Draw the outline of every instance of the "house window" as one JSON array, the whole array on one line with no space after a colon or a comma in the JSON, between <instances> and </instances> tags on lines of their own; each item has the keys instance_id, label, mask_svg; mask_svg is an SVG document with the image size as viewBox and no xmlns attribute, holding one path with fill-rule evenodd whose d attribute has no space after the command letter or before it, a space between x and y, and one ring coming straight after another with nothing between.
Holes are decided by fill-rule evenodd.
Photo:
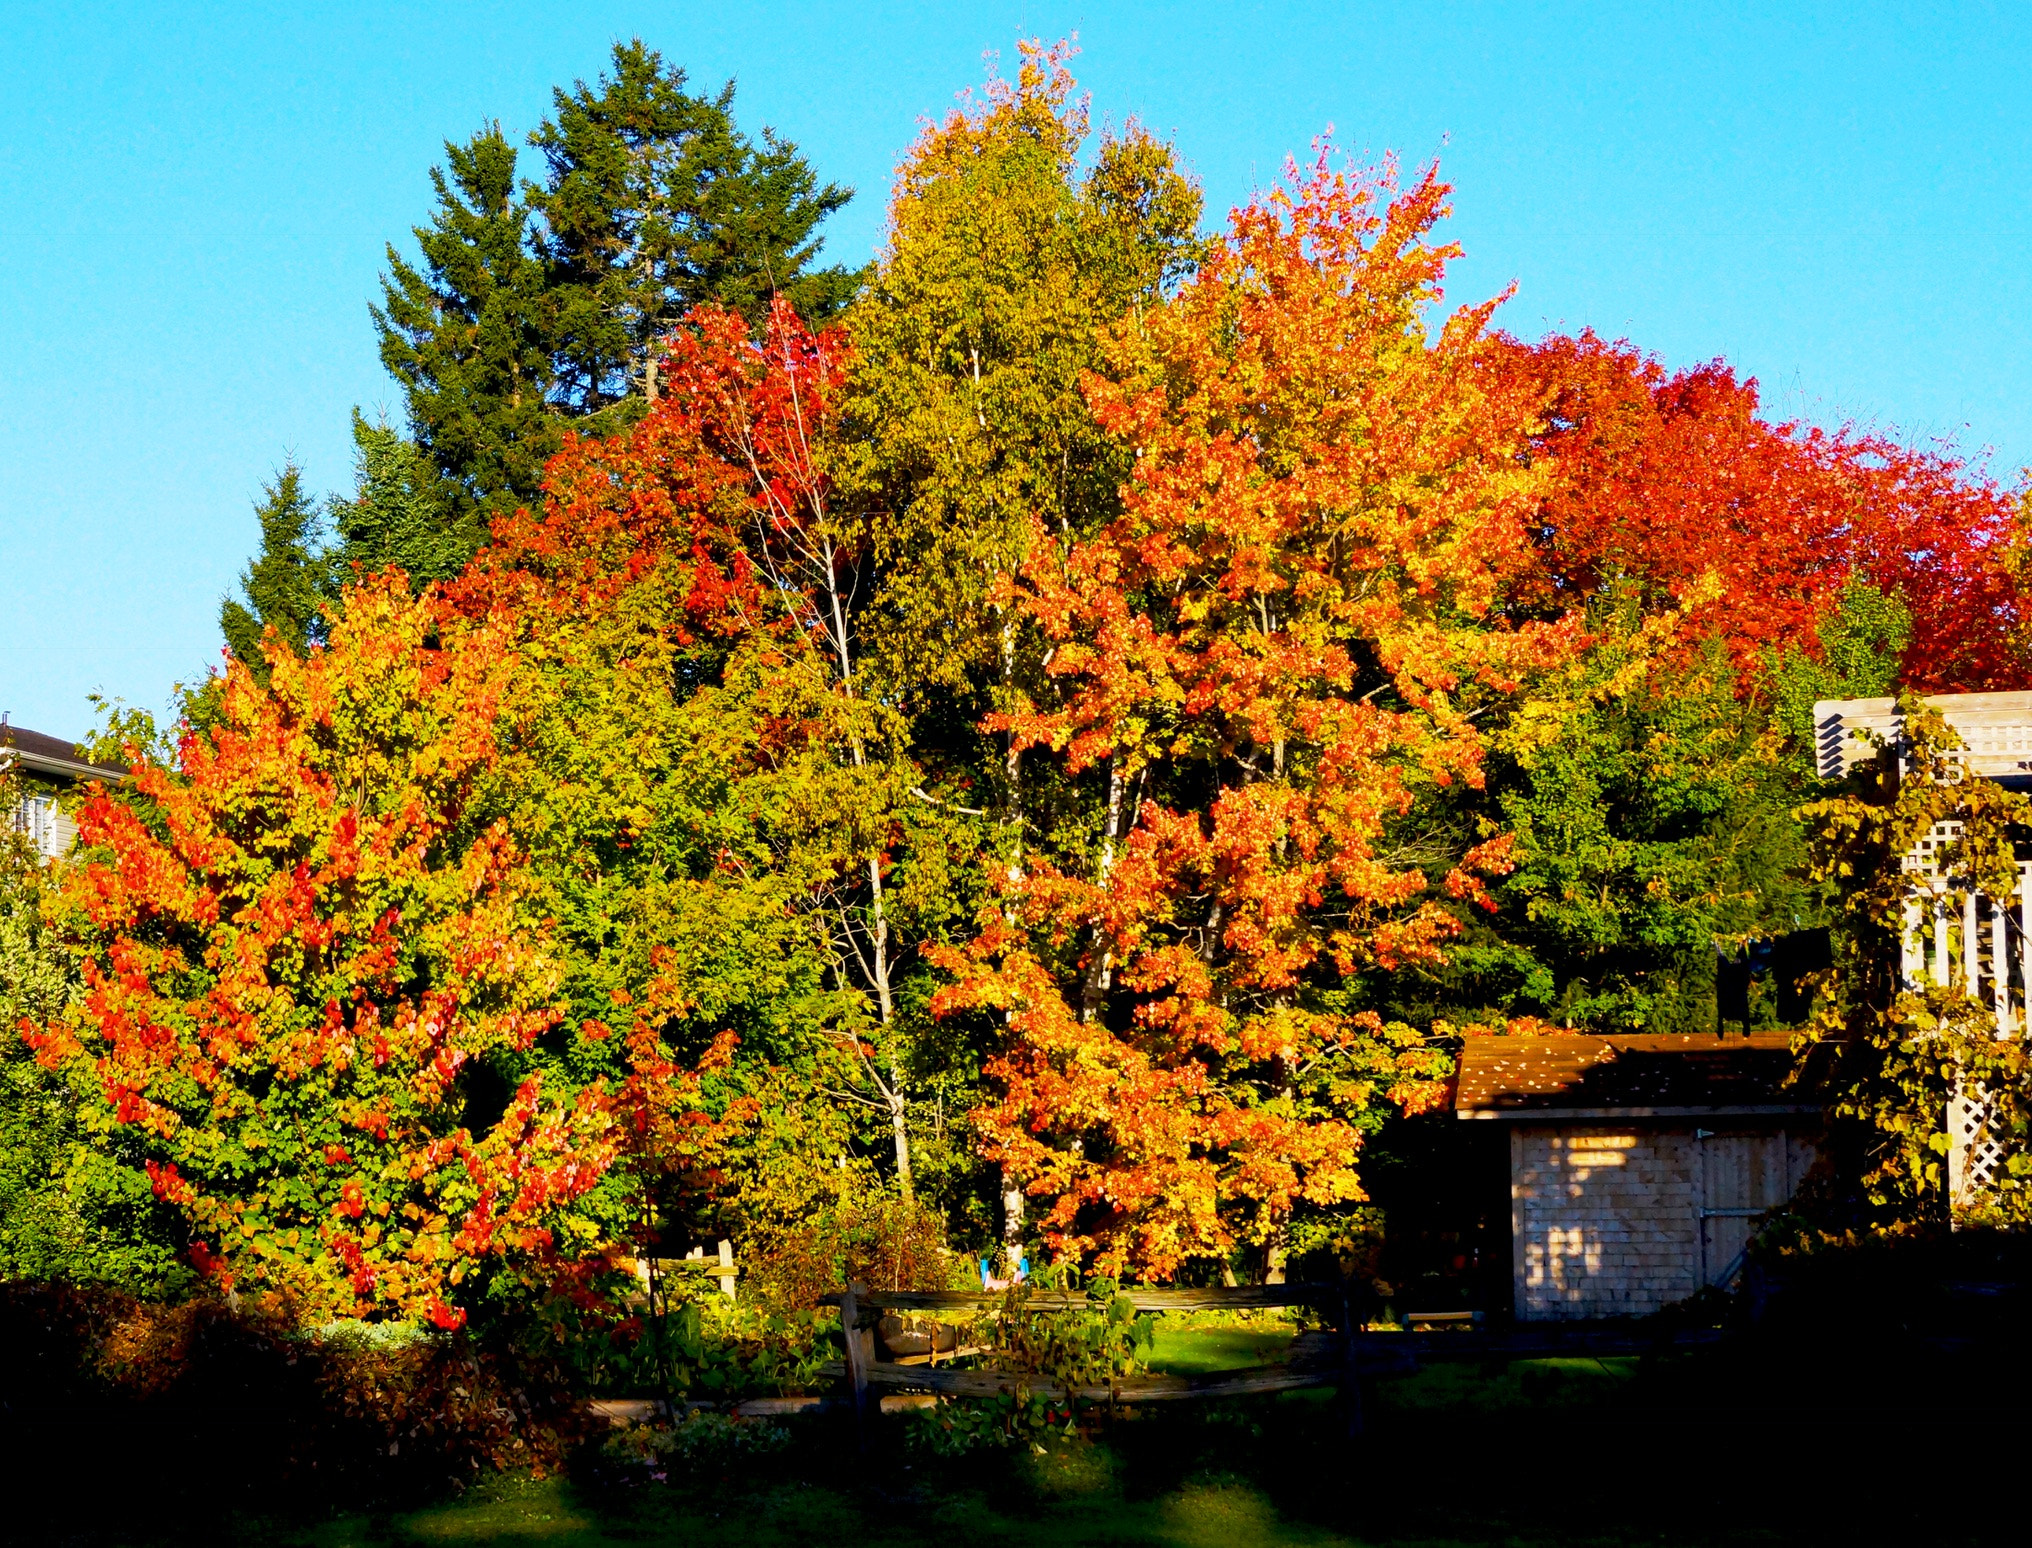
<instances>
[{"instance_id":1,"label":"house window","mask_svg":"<svg viewBox=\"0 0 2032 1548\"><path fill-rule=\"evenodd\" d=\"M45 858L58 858L64 847L63 826L55 797L47 795L26 795L22 799L16 813L15 829L25 834L38 853Z\"/></svg>"}]
</instances>

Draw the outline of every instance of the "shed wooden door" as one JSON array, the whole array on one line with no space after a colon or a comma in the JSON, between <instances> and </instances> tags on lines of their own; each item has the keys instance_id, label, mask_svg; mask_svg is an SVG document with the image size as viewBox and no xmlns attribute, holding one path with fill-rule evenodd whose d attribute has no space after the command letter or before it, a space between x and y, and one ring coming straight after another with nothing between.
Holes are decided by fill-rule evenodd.
<instances>
[{"instance_id":1,"label":"shed wooden door","mask_svg":"<svg viewBox=\"0 0 2032 1548\"><path fill-rule=\"evenodd\" d=\"M1760 1216L1790 1200L1798 1179L1794 1141L1786 1132L1738 1133L1703 1130L1695 1131L1699 1157L1701 1278L1709 1285L1724 1285L1740 1271L1744 1251Z\"/></svg>"}]
</instances>

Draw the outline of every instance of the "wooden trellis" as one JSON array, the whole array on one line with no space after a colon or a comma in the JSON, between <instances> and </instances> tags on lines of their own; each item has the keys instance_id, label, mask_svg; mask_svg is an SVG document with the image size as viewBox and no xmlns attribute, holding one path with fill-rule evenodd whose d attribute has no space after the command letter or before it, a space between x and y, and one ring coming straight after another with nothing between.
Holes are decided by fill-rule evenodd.
<instances>
[{"instance_id":1,"label":"wooden trellis","mask_svg":"<svg viewBox=\"0 0 2032 1548\"><path fill-rule=\"evenodd\" d=\"M1962 834L1959 821L1943 821L1902 860L1901 869L1909 879L1901 935L1901 979L1908 988L1947 987L1959 980L1969 997L1988 1006L1999 1038L2032 1036L2032 862L2020 862L2016 886L2007 897L1994 897L1960 884L1941 867L1940 857ZM1966 744L1948 757L1961 778L1975 777L2032 787L2032 692L1933 696L1928 700ZM1823 777L1837 778L1884 744L1898 750L1903 775L1903 718L1892 699L1823 701L1815 706L1817 756ZM1947 1109L1950 1197L1964 1203L1994 1183L2010 1152L1994 1121L1990 1095L1966 1083L1957 1090Z\"/></svg>"}]
</instances>

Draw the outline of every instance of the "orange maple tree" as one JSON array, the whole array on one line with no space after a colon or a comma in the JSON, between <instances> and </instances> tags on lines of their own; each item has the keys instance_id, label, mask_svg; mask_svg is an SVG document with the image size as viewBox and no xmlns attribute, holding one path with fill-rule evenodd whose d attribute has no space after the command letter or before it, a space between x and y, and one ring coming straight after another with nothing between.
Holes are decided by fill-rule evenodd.
<instances>
[{"instance_id":1,"label":"orange maple tree","mask_svg":"<svg viewBox=\"0 0 2032 1548\"><path fill-rule=\"evenodd\" d=\"M2032 615L2023 586L2020 502L1952 454L1903 447L1885 436L1770 422L1761 416L1758 387L1719 361L1672 373L1636 348L1585 333L1527 345L1506 339L1496 362L1544 405L1529 449L1548 477L1531 523L1544 565L1533 590L1541 604L1564 609L1618 575L1635 577L1679 598L1710 573L1720 582L1692 618L1693 627L1728 639L1741 665L1756 667L1767 651L1814 646L1814 629L1853 575L1903 600L1914 630L1904 663L1907 684L1928 691L2016 687L2023 681L2022 647Z\"/></svg>"},{"instance_id":2,"label":"orange maple tree","mask_svg":"<svg viewBox=\"0 0 2032 1548\"><path fill-rule=\"evenodd\" d=\"M104 1120L143 1134L156 1193L189 1215L193 1258L222 1284L284 1290L310 1315L421 1314L448 1328L464 1320L458 1287L489 1264L547 1274L589 1247L569 1226L570 1211L617 1155L612 1099L598 1084L570 1091L531 1072L510 1088L503 1112L473 1112L471 1074L495 1057L520 1053L557 1020L555 981L508 829L481 809L513 666L499 628L482 624L442 638L433 598L413 599L399 574L350 591L327 647L300 658L272 641L268 685L229 659L212 726L183 735L177 768L139 761L133 799L99 791L80 813L87 855L64 875L55 915L82 956L86 992L71 1014L22 1031L46 1065L87 1069L104 1097Z\"/></svg>"},{"instance_id":3,"label":"orange maple tree","mask_svg":"<svg viewBox=\"0 0 2032 1548\"><path fill-rule=\"evenodd\" d=\"M1022 746L1053 756L1093 790L1093 829L1008 878L967 949L946 952L942 1014L981 1009L1007 1018L1008 1050L990 1068L1001 1098L974 1115L991 1155L1047 1204L1042 1225L1058 1250L1158 1278L1250 1242L1274 1252L1293 1208L1361 1199L1357 1153L1383 1102L1414 1110L1439 1099L1448 1062L1427 1036L1360 1007L1358 976L1434 960L1459 923L1431 894L1433 878L1454 901L1485 902L1484 878L1506 867L1503 837L1442 857L1406 848L1399 826L1425 789L1480 779L1479 715L1577 640L1571 622L1506 626L1498 609L1540 489L1523 458L1533 397L1497 370L1489 303L1455 311L1428 337L1427 319L1453 248L1428 238L1450 192L1432 171L1401 189L1392 170L1339 171L1323 151L1317 163L1234 215L1228 238L1176 299L1124 324L1088 394L1100 423L1135 454L1122 515L1086 542L1037 531L1031 560L1008 590L1049 642L1052 695L996 718Z\"/></svg>"}]
</instances>

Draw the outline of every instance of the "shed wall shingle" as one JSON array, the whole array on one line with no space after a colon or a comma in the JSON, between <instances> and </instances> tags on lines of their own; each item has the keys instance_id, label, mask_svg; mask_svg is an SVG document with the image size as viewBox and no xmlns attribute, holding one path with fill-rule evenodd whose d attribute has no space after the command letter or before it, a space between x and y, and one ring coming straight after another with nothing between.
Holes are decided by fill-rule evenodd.
<instances>
[{"instance_id":1,"label":"shed wall shingle","mask_svg":"<svg viewBox=\"0 0 2032 1548\"><path fill-rule=\"evenodd\" d=\"M1816 1155L1812 1138L1766 1129L1703 1133L1693 1127L1629 1129L1519 1125L1511 1133L1512 1231L1516 1312L1521 1321L1648 1314L1693 1294L1732 1264L1755 1221L1750 1215L1716 1211L1763 1211L1786 1202Z\"/></svg>"}]
</instances>

